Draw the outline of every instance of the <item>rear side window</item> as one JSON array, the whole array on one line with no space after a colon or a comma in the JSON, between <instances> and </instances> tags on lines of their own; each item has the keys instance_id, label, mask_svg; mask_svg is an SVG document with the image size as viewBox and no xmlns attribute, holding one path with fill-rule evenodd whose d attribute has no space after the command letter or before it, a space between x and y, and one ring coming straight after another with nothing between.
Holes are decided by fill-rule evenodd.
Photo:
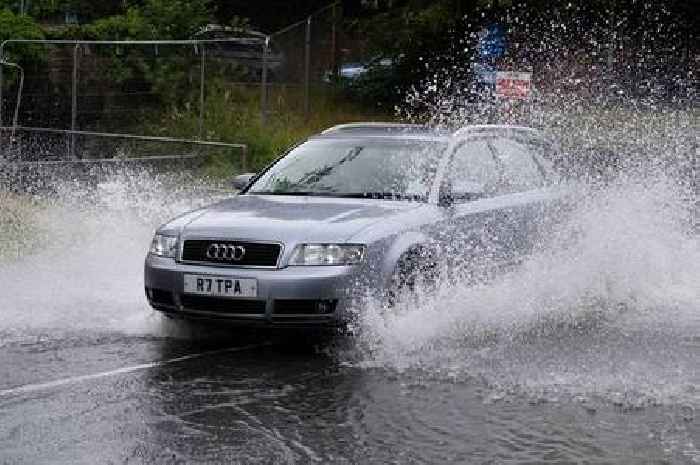
<instances>
[{"instance_id":1,"label":"rear side window","mask_svg":"<svg viewBox=\"0 0 700 465\"><path fill-rule=\"evenodd\" d=\"M506 179L512 192L515 192L540 188L544 185L544 178L541 170L534 159L532 153L528 150L527 146L511 139L500 137L495 139L491 142L497 153L498 157L501 162Z\"/></svg>"}]
</instances>

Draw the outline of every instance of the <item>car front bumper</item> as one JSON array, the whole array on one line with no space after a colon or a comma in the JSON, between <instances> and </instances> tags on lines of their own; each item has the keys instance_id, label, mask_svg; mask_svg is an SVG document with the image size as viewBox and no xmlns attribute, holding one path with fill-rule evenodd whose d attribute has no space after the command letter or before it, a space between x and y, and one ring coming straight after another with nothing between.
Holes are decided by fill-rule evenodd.
<instances>
[{"instance_id":1,"label":"car front bumper","mask_svg":"<svg viewBox=\"0 0 700 465\"><path fill-rule=\"evenodd\" d=\"M144 280L147 299L152 307L171 316L188 319L215 320L224 321L243 326L316 327L338 326L347 321L352 296L357 286L359 270L351 266L297 266L275 269L222 267L179 263L175 260L149 254L145 260ZM188 295L183 292L185 274L207 275L230 278L252 278L257 280L257 298L213 298Z\"/></svg>"}]
</instances>

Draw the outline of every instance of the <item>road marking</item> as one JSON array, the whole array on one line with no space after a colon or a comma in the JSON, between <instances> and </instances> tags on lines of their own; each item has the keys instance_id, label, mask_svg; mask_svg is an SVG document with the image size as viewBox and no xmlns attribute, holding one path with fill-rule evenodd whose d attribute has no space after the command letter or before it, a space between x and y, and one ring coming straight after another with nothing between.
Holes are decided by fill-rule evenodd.
<instances>
[{"instance_id":1,"label":"road marking","mask_svg":"<svg viewBox=\"0 0 700 465\"><path fill-rule=\"evenodd\" d=\"M48 382L42 383L24 385L9 389L0 390L0 398L8 396L46 390L71 384L140 371L199 358L223 353L238 352L264 347L270 344L264 343L231 348L221 349L192 354L161 361L152 362L118 369L109 371L60 379Z\"/></svg>"}]
</instances>

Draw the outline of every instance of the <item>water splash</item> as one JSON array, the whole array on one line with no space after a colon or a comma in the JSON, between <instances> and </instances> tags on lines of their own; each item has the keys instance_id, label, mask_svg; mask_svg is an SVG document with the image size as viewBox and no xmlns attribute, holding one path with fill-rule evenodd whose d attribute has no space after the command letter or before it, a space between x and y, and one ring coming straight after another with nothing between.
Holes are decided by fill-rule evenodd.
<instances>
[{"instance_id":1,"label":"water splash","mask_svg":"<svg viewBox=\"0 0 700 465\"><path fill-rule=\"evenodd\" d=\"M379 304L370 304L359 313L361 365L403 371L418 370L452 379L479 378L494 388L494 398L499 399L514 391L524 391L541 399L561 396L600 395L611 401L632 404L661 402L678 398L700 404L698 357L700 353L700 285L700 245L690 229L688 200L677 184L663 178L639 177L622 181L604 190L583 188L579 205L520 267L484 284L442 284L435 294L421 296L418 302L404 303L389 313Z\"/></svg>"},{"instance_id":2,"label":"water splash","mask_svg":"<svg viewBox=\"0 0 700 465\"><path fill-rule=\"evenodd\" d=\"M151 311L143 295L143 261L153 232L158 225L177 214L208 203L221 196L221 192L202 190L207 184L188 175L160 175L149 172L126 169L117 171L90 185L76 181L59 181L52 184L50 189L30 197L5 195L2 199L5 204L13 203L15 234L2 235L3 249L9 251L0 262L0 281L2 285L0 340L5 342L21 340L28 336L80 331L86 329L152 335L177 334L177 328L161 321L161 317Z\"/></svg>"}]
</instances>

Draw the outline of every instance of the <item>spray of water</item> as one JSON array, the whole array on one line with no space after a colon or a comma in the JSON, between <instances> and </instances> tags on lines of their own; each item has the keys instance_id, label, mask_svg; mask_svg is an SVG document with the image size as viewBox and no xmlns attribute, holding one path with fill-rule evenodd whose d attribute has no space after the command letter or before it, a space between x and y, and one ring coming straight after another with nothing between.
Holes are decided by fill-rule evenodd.
<instances>
[{"instance_id":1,"label":"spray of water","mask_svg":"<svg viewBox=\"0 0 700 465\"><path fill-rule=\"evenodd\" d=\"M590 57L615 48L605 42L613 37L606 21L582 22L571 3L549 16L527 17L515 7L503 19L513 37L522 32L522 53L541 57L516 59L513 65L532 72L536 87L529 101L511 101L485 96L464 84L474 80L461 75L473 46L433 57L421 57L427 77L412 88L397 112L409 120L453 128L467 124L502 123L539 127L561 144L563 174L585 180L578 188L574 210L561 218L556 228L541 238L538 248L520 266L484 283L442 282L436 292L426 292L390 311L372 300L358 311L359 350L352 355L361 365L456 380L476 378L491 386L494 400L525 392L538 399L600 396L609 401L634 406L657 402L686 402L700 406L700 341L700 249L697 232L697 110L690 104L693 95L678 93L675 98L630 97L610 65L571 69L545 66L538 62L551 64L551 50L567 50L585 43L593 47ZM584 158L613 166L617 179L612 183L581 166ZM473 34L455 40L454 47L475 42ZM465 18L468 31L474 18Z\"/></svg>"},{"instance_id":2,"label":"spray of water","mask_svg":"<svg viewBox=\"0 0 700 465\"><path fill-rule=\"evenodd\" d=\"M437 292L404 302L388 313L381 305L372 302L359 312L362 365L404 371L416 370L453 379L478 377L494 388L493 396L499 400L515 389L544 399L566 395L600 395L633 405L681 399L699 404L698 339L700 332L700 246L690 224L687 191L665 178L638 175L621 180L606 189L579 187L580 203L564 222L542 239L537 251L527 258L523 265L484 284L441 283Z\"/></svg>"},{"instance_id":3,"label":"spray of water","mask_svg":"<svg viewBox=\"0 0 700 465\"><path fill-rule=\"evenodd\" d=\"M161 223L178 214L214 200L219 194L195 189L202 183L188 176L157 175L149 172L123 169L87 186L84 182L59 181L35 196L5 194L2 199L5 206L2 260L0 264L0 281L2 285L0 344L32 337L85 330L112 331L149 335L173 335L173 327L162 322L160 317L150 311L143 295L143 261L154 229Z\"/></svg>"}]
</instances>

